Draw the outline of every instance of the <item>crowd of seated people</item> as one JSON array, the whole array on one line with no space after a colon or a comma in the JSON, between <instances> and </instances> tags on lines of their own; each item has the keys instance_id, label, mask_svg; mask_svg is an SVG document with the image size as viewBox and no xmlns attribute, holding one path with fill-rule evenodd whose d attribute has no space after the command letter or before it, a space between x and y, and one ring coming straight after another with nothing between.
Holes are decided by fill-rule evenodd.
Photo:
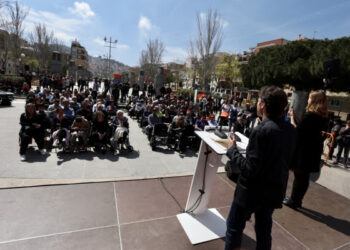
<instances>
[{"instance_id":1,"label":"crowd of seated people","mask_svg":"<svg viewBox=\"0 0 350 250\"><path fill-rule=\"evenodd\" d=\"M46 154L45 147L45 138L49 138L51 145L68 153L79 151L85 151L90 147L94 147L97 152L106 153L108 149L114 152L130 147L128 140L129 126L127 118L118 107L119 101L125 100L129 117L136 119L150 141L158 124L166 125L168 146L184 153L190 145L198 150L200 141L193 131L197 130L202 131L207 126L214 126L227 125L237 131L248 135L252 128L258 125L260 121L256 114L256 110L248 105L242 108L233 98L220 101L215 100L209 95L203 97L195 104L190 97L182 96L170 91L165 90L157 95L136 89L131 96L117 93L116 89L123 89L123 87L114 87L106 84L103 91L94 80L94 88L86 88L61 89L53 89L43 88L28 92L25 110L20 119L21 129L19 134L20 140L20 154L21 160L26 160L26 151L33 138L36 142L41 154ZM218 102L221 108L217 108Z\"/></svg>"},{"instance_id":2,"label":"crowd of seated people","mask_svg":"<svg viewBox=\"0 0 350 250\"><path fill-rule=\"evenodd\" d=\"M85 152L90 147L94 148L96 152L106 153L108 149L115 153L128 149L131 146L127 143L129 131L127 117L123 116L123 111L117 109L116 102L108 91L104 91L95 93L93 89L85 89L81 91L74 89L72 93L70 90L50 90L46 88L41 91L29 91L26 99L25 112L21 114L20 121L21 128L19 133L20 155L21 160L25 162L27 149L34 139L42 155L46 155L48 149L55 148L62 149L64 153Z\"/></svg>"},{"instance_id":3,"label":"crowd of seated people","mask_svg":"<svg viewBox=\"0 0 350 250\"><path fill-rule=\"evenodd\" d=\"M195 149L199 148L200 139L195 135L194 131L203 131L206 126L216 127L220 125L229 126L229 130L234 130L242 133L248 135L253 126L257 126L260 120L257 118L256 113L249 105L243 108L238 108L238 102L233 99L224 100L221 106L221 112L216 112L212 98L209 96L195 104L191 99L166 93L151 97L142 94L137 96L131 96L130 100L127 107L129 116L137 120L140 126L146 134L152 147L152 137L159 129L158 124L163 124L167 126L168 146L184 153L188 147L193 145Z\"/></svg>"}]
</instances>

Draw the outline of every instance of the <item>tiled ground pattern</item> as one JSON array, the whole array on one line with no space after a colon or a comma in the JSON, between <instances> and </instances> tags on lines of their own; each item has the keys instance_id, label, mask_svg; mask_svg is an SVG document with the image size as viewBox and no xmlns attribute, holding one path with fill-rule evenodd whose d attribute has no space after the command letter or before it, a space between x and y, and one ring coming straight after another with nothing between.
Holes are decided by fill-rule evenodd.
<instances>
[{"instance_id":1,"label":"tiled ground pattern","mask_svg":"<svg viewBox=\"0 0 350 250\"><path fill-rule=\"evenodd\" d=\"M151 250L224 249L224 238L193 246L189 241L176 216L185 205L192 177L176 177L161 179L168 190L178 200L179 206L165 190L159 179L91 184L9 189L0 190L0 250L39 250L44 249L61 250L101 250L108 249L136 250L140 249ZM316 184L311 184L310 189L305 198L304 208L301 213L285 207L275 211L272 234L273 240L273 249L350 249L350 201ZM209 205L218 209L223 216L227 217L232 199L235 185L227 179L224 174L217 174L216 183ZM254 217L245 228L242 249L255 249ZM290 190L292 177L288 189Z\"/></svg>"}]
</instances>

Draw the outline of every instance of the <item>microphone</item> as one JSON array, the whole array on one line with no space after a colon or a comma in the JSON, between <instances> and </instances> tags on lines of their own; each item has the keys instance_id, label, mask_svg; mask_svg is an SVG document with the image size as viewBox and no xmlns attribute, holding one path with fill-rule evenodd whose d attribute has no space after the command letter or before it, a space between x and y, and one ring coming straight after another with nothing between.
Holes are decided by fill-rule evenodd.
<instances>
[{"instance_id":1,"label":"microphone","mask_svg":"<svg viewBox=\"0 0 350 250\"><path fill-rule=\"evenodd\" d=\"M216 129L214 133L215 135L222 139L226 139L227 137L227 136L222 130L222 124L221 122L219 129Z\"/></svg>"}]
</instances>

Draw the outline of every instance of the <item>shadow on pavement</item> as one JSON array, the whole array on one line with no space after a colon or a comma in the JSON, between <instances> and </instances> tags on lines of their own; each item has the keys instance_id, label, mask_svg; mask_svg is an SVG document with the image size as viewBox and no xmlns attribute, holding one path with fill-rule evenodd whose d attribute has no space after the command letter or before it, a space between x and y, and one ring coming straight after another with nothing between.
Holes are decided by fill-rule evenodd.
<instances>
[{"instance_id":1,"label":"shadow on pavement","mask_svg":"<svg viewBox=\"0 0 350 250\"><path fill-rule=\"evenodd\" d=\"M64 163L65 162L69 161L73 159L77 159L91 161L93 160L95 153L93 152L88 151L88 152L69 153L66 153L59 151L61 152L57 152L57 156L59 160L57 161L57 165L60 165Z\"/></svg>"},{"instance_id":2,"label":"shadow on pavement","mask_svg":"<svg viewBox=\"0 0 350 250\"><path fill-rule=\"evenodd\" d=\"M34 149L31 145L30 147L28 147L26 155L27 157L26 162L29 163L46 162L47 162L47 159L50 155L48 151L47 154L43 156L44 155L41 155L39 151Z\"/></svg>"},{"instance_id":3,"label":"shadow on pavement","mask_svg":"<svg viewBox=\"0 0 350 250\"><path fill-rule=\"evenodd\" d=\"M350 222L342 219L339 219L329 215L325 215L310 209L306 208L304 208L297 210L299 211L306 216L312 219L322 223L335 230L342 233L347 235L350 236Z\"/></svg>"}]
</instances>

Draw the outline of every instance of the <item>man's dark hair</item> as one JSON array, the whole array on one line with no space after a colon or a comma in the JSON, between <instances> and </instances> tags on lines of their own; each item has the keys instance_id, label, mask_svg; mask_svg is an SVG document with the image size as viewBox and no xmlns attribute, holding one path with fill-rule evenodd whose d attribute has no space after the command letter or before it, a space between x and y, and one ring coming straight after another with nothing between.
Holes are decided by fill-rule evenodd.
<instances>
[{"instance_id":1,"label":"man's dark hair","mask_svg":"<svg viewBox=\"0 0 350 250\"><path fill-rule=\"evenodd\" d=\"M288 103L287 95L286 94L282 89L275 86L263 86L260 91L259 96L261 99L266 105L266 112L268 117L271 118L278 118L282 116Z\"/></svg>"}]
</instances>

